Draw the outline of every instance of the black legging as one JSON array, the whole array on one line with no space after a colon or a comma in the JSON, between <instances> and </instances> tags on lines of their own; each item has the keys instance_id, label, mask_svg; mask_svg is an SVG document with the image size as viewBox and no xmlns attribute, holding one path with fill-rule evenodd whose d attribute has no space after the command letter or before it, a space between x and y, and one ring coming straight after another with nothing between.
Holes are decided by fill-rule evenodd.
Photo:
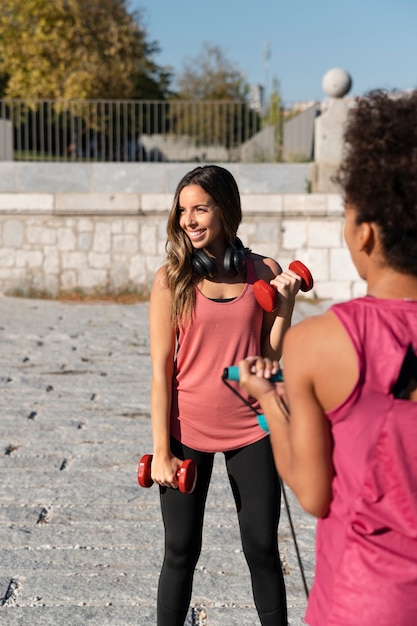
<instances>
[{"instance_id":1,"label":"black legging","mask_svg":"<svg viewBox=\"0 0 417 626\"><path fill-rule=\"evenodd\" d=\"M236 505L243 549L250 570L254 600L262 626L287 626L287 613L285 589L278 549L278 528L281 492L278 477L275 469L269 437L265 437L257 443L225 453L226 466ZM192 494L182 494L179 490L161 487L160 492L162 514L165 528L165 555L159 581L157 609L157 626L183 626L190 604L194 571L201 551L203 521L206 498L212 471L214 454L199 452L182 445L177 441L171 441L172 452L180 459L190 458L196 461L198 467L196 487Z\"/></svg>"}]
</instances>

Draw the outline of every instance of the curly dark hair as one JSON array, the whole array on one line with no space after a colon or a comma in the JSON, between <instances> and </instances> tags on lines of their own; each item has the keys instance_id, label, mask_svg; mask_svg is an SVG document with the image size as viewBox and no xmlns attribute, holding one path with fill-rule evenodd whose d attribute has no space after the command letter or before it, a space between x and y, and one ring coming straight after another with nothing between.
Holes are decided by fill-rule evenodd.
<instances>
[{"instance_id":1,"label":"curly dark hair","mask_svg":"<svg viewBox=\"0 0 417 626\"><path fill-rule=\"evenodd\" d=\"M335 180L341 186L345 201L351 203L357 211L357 223L368 222L375 222L380 229L381 240L387 263L398 271L417 275L417 90L406 93L390 93L375 89L359 99L349 112L344 135L345 145L343 159Z\"/></svg>"}]
</instances>

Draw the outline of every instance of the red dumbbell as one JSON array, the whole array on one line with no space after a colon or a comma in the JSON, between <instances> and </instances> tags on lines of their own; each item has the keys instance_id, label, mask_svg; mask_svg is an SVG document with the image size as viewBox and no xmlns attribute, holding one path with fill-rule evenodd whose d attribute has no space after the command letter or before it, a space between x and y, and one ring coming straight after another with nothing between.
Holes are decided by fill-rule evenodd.
<instances>
[{"instance_id":1,"label":"red dumbbell","mask_svg":"<svg viewBox=\"0 0 417 626\"><path fill-rule=\"evenodd\" d=\"M256 300L265 311L270 312L276 308L277 304L277 293L275 288L264 280L258 280L253 284L254 293ZM296 273L302 280L300 288L301 291L306 292L312 289L314 283L313 278L308 268L299 260L295 260L289 264L289 269Z\"/></svg>"},{"instance_id":2,"label":"red dumbbell","mask_svg":"<svg viewBox=\"0 0 417 626\"><path fill-rule=\"evenodd\" d=\"M183 493L189 494L194 490L197 477L197 467L195 462L190 459L186 459L181 465L176 474L179 490ZM148 488L152 486L153 482L151 475L151 471L152 455L146 454L139 460L137 479L138 477L138 482L141 487Z\"/></svg>"}]
</instances>

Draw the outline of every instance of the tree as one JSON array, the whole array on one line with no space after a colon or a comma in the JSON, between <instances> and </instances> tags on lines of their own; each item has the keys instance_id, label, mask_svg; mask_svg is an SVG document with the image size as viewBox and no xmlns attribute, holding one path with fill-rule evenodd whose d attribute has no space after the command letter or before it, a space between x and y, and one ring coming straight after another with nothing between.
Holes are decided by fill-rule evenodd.
<instances>
[{"instance_id":1,"label":"tree","mask_svg":"<svg viewBox=\"0 0 417 626\"><path fill-rule=\"evenodd\" d=\"M266 125L273 126L275 129L275 138L278 158L280 161L282 157L283 143L283 111L282 100L279 82L277 78L274 78L270 100L269 107L264 121Z\"/></svg>"},{"instance_id":2,"label":"tree","mask_svg":"<svg viewBox=\"0 0 417 626\"><path fill-rule=\"evenodd\" d=\"M193 59L185 61L183 71L177 79L178 94L181 99L206 100L246 100L249 93L249 87L242 74L234 64L226 58L220 47L205 43L201 53Z\"/></svg>"},{"instance_id":3,"label":"tree","mask_svg":"<svg viewBox=\"0 0 417 626\"><path fill-rule=\"evenodd\" d=\"M170 73L159 67L152 60L153 54L159 51L158 44L148 41L146 31L141 25L141 12L129 13L126 0L30 0L3 0L0 21L0 72L8 76L4 94L13 98L115 99L126 98L165 98L169 92Z\"/></svg>"},{"instance_id":4,"label":"tree","mask_svg":"<svg viewBox=\"0 0 417 626\"><path fill-rule=\"evenodd\" d=\"M205 43L201 52L196 58L185 61L183 71L177 79L177 99L189 101L189 107L181 106L177 113L172 105L171 122L172 126L180 134L183 129L188 129L197 145L204 146L212 146L223 145L229 149L231 159L234 149L259 129L260 121L258 114L249 107L249 97L250 89L243 75L233 63L227 59L219 47Z\"/></svg>"}]
</instances>

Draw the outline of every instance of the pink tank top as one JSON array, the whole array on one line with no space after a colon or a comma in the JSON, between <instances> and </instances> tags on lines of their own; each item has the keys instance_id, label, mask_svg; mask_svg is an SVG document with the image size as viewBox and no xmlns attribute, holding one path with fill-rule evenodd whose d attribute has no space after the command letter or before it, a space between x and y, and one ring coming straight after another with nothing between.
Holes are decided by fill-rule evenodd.
<instances>
[{"instance_id":1,"label":"pink tank top","mask_svg":"<svg viewBox=\"0 0 417 626\"><path fill-rule=\"evenodd\" d=\"M207 299L196 287L196 298L194 318L179 328L175 372L173 382L171 417L171 434L178 440L190 447L201 451L212 452L232 450L256 442L267 435L258 424L256 414L223 383L222 376L224 368L236 364L245 357L260 354L263 311L256 301L253 292L253 284L257 279L252 259L248 253L246 282L240 295L231 301L218 302ZM244 393L237 383L231 383L258 411L260 406L255 400Z\"/></svg>"},{"instance_id":2,"label":"pink tank top","mask_svg":"<svg viewBox=\"0 0 417 626\"><path fill-rule=\"evenodd\" d=\"M333 460L335 469L332 504L328 516L318 521L316 545L316 573L306 616L306 622L312 626L415 626L417 622L417 403L401 398L400 387L397 383L408 351L411 356L411 370L417 375L413 353L417 353L417 302L398 300L384 300L365 297L335 306L331 309L345 328L357 353L359 368L359 379L349 397L338 407L328 413L334 442Z\"/></svg>"}]
</instances>

